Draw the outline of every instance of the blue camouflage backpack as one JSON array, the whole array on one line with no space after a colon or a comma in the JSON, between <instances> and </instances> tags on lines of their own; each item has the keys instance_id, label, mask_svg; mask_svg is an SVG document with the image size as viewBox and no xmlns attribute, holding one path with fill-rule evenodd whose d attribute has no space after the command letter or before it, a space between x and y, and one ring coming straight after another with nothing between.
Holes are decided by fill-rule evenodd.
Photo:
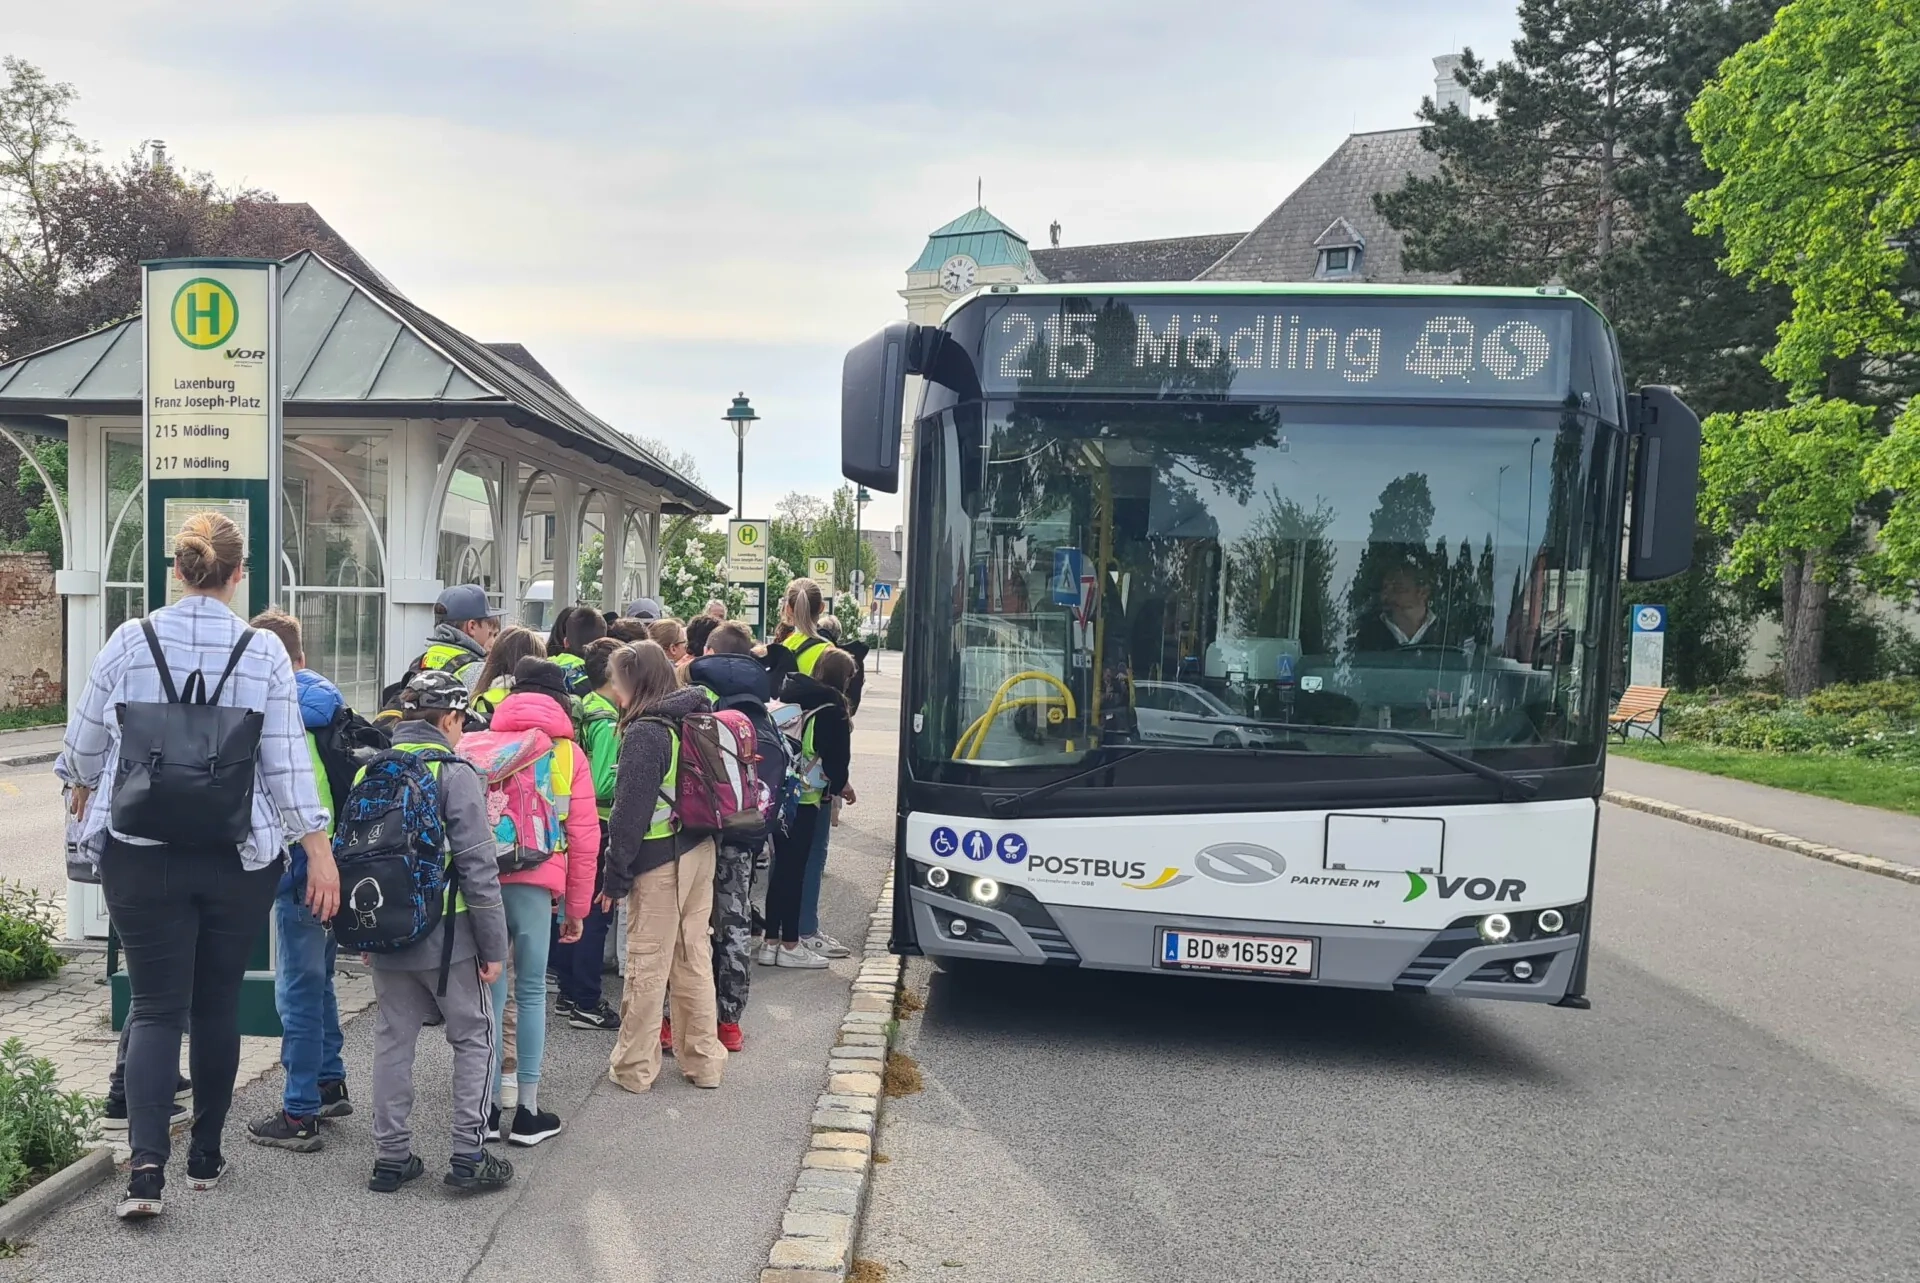
<instances>
[{"instance_id":1,"label":"blue camouflage backpack","mask_svg":"<svg viewBox=\"0 0 1920 1283\"><path fill-rule=\"evenodd\" d=\"M340 905L331 925L340 949L371 953L395 953L428 937L453 907L455 875L446 856L438 777L442 764L459 759L438 745L399 746L376 755L357 776L338 818L333 843L341 889ZM445 993L446 969L443 961L439 992ZM446 932L447 954L451 954L453 931Z\"/></svg>"}]
</instances>

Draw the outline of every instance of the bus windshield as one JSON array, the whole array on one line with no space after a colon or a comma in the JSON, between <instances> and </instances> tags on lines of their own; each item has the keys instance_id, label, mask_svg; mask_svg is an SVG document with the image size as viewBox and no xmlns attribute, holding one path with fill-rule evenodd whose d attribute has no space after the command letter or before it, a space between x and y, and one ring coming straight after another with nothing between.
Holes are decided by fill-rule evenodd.
<instances>
[{"instance_id":1,"label":"bus windshield","mask_svg":"<svg viewBox=\"0 0 1920 1283\"><path fill-rule=\"evenodd\" d=\"M939 779L983 769L1008 782L1024 768L1069 766L1110 745L1144 745L1236 754L1392 755L1414 773L1445 769L1407 744L1407 732L1494 766L1544 767L1594 762L1604 721L1605 658L1596 650L1618 548L1609 547L1619 432L1580 413L1484 406L1021 399L967 402L920 421L914 478L916 637L909 753L916 775Z\"/></svg>"}]
</instances>

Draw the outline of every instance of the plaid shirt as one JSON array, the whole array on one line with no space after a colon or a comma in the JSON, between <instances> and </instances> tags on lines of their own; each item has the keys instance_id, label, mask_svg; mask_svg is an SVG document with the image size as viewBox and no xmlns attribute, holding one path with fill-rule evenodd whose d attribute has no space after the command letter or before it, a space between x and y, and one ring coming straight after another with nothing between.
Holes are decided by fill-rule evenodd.
<instances>
[{"instance_id":1,"label":"plaid shirt","mask_svg":"<svg viewBox=\"0 0 1920 1283\"><path fill-rule=\"evenodd\" d=\"M221 704L263 711L265 719L257 756L251 833L239 852L246 869L260 869L278 860L287 844L310 832L324 831L329 815L316 790L291 664L281 642L269 632L257 631L221 693ZM118 627L90 669L85 690L70 721L55 772L64 781L94 789L79 837L96 863L107 841L119 735L117 703L164 703L166 696L138 619ZM178 691L197 668L212 689L245 625L229 608L211 597L193 596L149 614ZM147 840L114 833L113 837L136 845Z\"/></svg>"}]
</instances>

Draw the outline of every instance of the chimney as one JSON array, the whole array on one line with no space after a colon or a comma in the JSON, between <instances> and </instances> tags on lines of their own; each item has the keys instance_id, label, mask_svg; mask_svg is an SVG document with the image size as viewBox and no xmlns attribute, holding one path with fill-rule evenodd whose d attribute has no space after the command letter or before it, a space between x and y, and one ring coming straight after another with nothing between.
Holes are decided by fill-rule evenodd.
<instances>
[{"instance_id":1,"label":"chimney","mask_svg":"<svg viewBox=\"0 0 1920 1283\"><path fill-rule=\"evenodd\" d=\"M1466 115L1471 115L1471 101L1466 88L1457 81L1454 74L1463 62L1463 57L1455 52L1432 58L1435 71L1434 104L1443 113L1451 107Z\"/></svg>"},{"instance_id":2,"label":"chimney","mask_svg":"<svg viewBox=\"0 0 1920 1283\"><path fill-rule=\"evenodd\" d=\"M1052 221L1049 230L1051 248L1060 248L1062 227L1057 219Z\"/></svg>"}]
</instances>

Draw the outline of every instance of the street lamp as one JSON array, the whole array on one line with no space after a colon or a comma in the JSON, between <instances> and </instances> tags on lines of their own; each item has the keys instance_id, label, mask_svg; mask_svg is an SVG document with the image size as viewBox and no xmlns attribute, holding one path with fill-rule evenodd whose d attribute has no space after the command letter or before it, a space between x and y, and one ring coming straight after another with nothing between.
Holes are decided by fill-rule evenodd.
<instances>
[{"instance_id":1,"label":"street lamp","mask_svg":"<svg viewBox=\"0 0 1920 1283\"><path fill-rule=\"evenodd\" d=\"M735 518L744 518L744 441L750 426L760 418L753 410L745 393L737 394L723 417L735 433L737 441L737 484Z\"/></svg>"}]
</instances>

